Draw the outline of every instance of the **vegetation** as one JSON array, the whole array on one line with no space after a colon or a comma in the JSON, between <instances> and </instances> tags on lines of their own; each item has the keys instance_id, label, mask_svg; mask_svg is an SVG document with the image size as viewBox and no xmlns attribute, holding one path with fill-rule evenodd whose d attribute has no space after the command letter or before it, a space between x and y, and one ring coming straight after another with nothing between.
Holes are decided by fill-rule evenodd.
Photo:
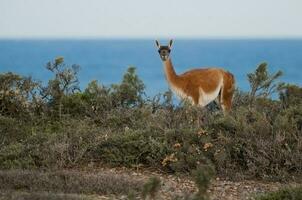
<instances>
[{"instance_id":1,"label":"vegetation","mask_svg":"<svg viewBox=\"0 0 302 200\"><path fill-rule=\"evenodd\" d=\"M265 63L261 63L255 71L254 73L250 73L247 75L251 87L250 96L253 101L256 97L267 97L274 93L278 91L278 87L279 88L284 84L280 83L274 83L281 75L282 77L282 71L279 71L274 74L270 75L267 70L267 63L263 62Z\"/></svg>"},{"instance_id":2,"label":"vegetation","mask_svg":"<svg viewBox=\"0 0 302 200\"><path fill-rule=\"evenodd\" d=\"M214 174L213 170L212 168L208 166L203 166L205 167L200 167L199 169L195 170L193 176L198 189L198 191L193 199L198 200L205 200L209 199L207 192L208 189L210 185L210 182Z\"/></svg>"},{"instance_id":3,"label":"vegetation","mask_svg":"<svg viewBox=\"0 0 302 200\"><path fill-rule=\"evenodd\" d=\"M288 188L282 189L278 191L274 192L272 192L256 197L256 200L301 200L302 198L302 188L300 187L296 187L298 188Z\"/></svg>"},{"instance_id":4,"label":"vegetation","mask_svg":"<svg viewBox=\"0 0 302 200\"><path fill-rule=\"evenodd\" d=\"M34 169L43 170L47 169L56 170L97 164L103 164L112 166L143 167L155 168L171 173L189 173L206 166L215 169L217 175L234 179L250 178L268 180L301 180L302 164L302 87L278 82L281 72L270 74L265 63L260 64L254 72L247 74L251 87L251 92L244 92L237 90L235 94L233 109L229 115L223 115L213 103L205 109L190 106L186 101L182 102L176 105L172 102L172 95L171 91L148 98L144 92L145 86L142 80L136 75L135 68L130 67L123 77L121 83L105 86L94 80L84 90L80 92L78 79L79 67L75 65L70 66L64 63L64 58L58 58L47 64L47 69L53 74L53 78L45 85L38 81L9 72L0 74L0 169ZM196 173L199 194L205 193L209 181L207 177L211 174ZM147 186L146 190L156 191L158 184L155 179ZM274 94L280 98L271 98Z\"/></svg>"},{"instance_id":5,"label":"vegetation","mask_svg":"<svg viewBox=\"0 0 302 200\"><path fill-rule=\"evenodd\" d=\"M149 195L151 199L155 199L156 195L156 194L160 188L160 183L161 185L160 179L156 177L152 177L144 186L142 191L142 195L143 199L146 199Z\"/></svg>"},{"instance_id":6,"label":"vegetation","mask_svg":"<svg viewBox=\"0 0 302 200\"><path fill-rule=\"evenodd\" d=\"M39 172L27 170L22 171L18 170L12 170L8 171L0 171L0 190L14 190L34 192L39 191L50 191L54 193L74 193L90 195L95 194L126 194L132 191L140 192L142 183L141 181L135 181L131 180L126 176L121 176L97 172L93 173L82 173L74 171L67 171Z\"/></svg>"}]
</instances>

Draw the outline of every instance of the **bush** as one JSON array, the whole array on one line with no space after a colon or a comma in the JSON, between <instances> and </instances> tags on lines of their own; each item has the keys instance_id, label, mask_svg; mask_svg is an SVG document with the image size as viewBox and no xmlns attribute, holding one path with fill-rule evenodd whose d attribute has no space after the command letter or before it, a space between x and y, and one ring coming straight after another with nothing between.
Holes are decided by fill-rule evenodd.
<instances>
[{"instance_id":1,"label":"bush","mask_svg":"<svg viewBox=\"0 0 302 200\"><path fill-rule=\"evenodd\" d=\"M279 96L283 106L287 108L294 105L301 105L302 103L302 88L296 85L292 85L288 84L280 88Z\"/></svg>"},{"instance_id":2,"label":"bush","mask_svg":"<svg viewBox=\"0 0 302 200\"><path fill-rule=\"evenodd\" d=\"M168 150L166 145L158 140L159 139L152 138L148 132L144 133L136 131L126 130L125 133L111 135L107 140L101 142L92 153L93 158L114 165L118 165L135 166L141 164L148 165L152 165L159 166L161 158L165 155Z\"/></svg>"},{"instance_id":3,"label":"bush","mask_svg":"<svg viewBox=\"0 0 302 200\"><path fill-rule=\"evenodd\" d=\"M143 199L146 199L146 197L150 196L151 199L155 199L156 195L159 190L161 186L161 182L159 178L155 177L151 177L147 183L145 183L143 187L142 194Z\"/></svg>"},{"instance_id":4,"label":"bush","mask_svg":"<svg viewBox=\"0 0 302 200\"><path fill-rule=\"evenodd\" d=\"M62 168L86 165L92 162L97 162L119 166L141 166L157 168L172 173L178 172L185 173L191 172L204 165L213 165L218 175L239 178L243 177L276 180L298 179L302 172L302 133L302 104L301 99L302 89L298 86L282 84L277 81L282 72L270 74L267 69L267 64L260 64L256 70L248 75L251 87L251 92L236 91L232 112L227 115L223 115L214 104L202 109L189 105L184 101L178 104L173 103L171 90L148 99L145 95L143 83L136 74L135 68L129 68L123 77L121 83L109 86L105 86L93 80L82 93L78 89L78 65L67 66L60 57L46 66L54 74L54 78L47 85L43 87L30 79L10 73L0 75L0 101L1 110L0 117L0 168ZM278 90L280 99L271 98Z\"/></svg>"},{"instance_id":5,"label":"bush","mask_svg":"<svg viewBox=\"0 0 302 200\"><path fill-rule=\"evenodd\" d=\"M153 130L136 130L126 129L124 133L114 134L106 140L101 142L95 149L91 151L91 157L95 160L102 161L117 166L123 165L124 166L137 166L142 165L147 166L151 166L164 169L171 172L188 172L197 168L198 166L211 163L205 154L205 145L208 144L206 139L199 138L198 134L184 129L179 131L171 130L164 132ZM212 147L208 146L206 150Z\"/></svg>"},{"instance_id":6,"label":"bush","mask_svg":"<svg viewBox=\"0 0 302 200\"><path fill-rule=\"evenodd\" d=\"M85 153L91 148L98 144L99 141L103 139L106 132L99 128L95 127L95 125L87 120L82 121L69 119L59 122L44 124L44 127L36 126L28 130L27 137L17 142L10 141L10 143L0 148L0 167L5 169L12 168L46 168L54 168L70 167L79 164L85 160Z\"/></svg>"},{"instance_id":7,"label":"bush","mask_svg":"<svg viewBox=\"0 0 302 200\"><path fill-rule=\"evenodd\" d=\"M9 73L0 74L0 111L1 115L23 118L23 120L27 120L30 115L35 113L41 103L39 98L37 94L37 90L40 85L38 82L33 81L31 77L23 77L14 73L8 72Z\"/></svg>"},{"instance_id":8,"label":"bush","mask_svg":"<svg viewBox=\"0 0 302 200\"><path fill-rule=\"evenodd\" d=\"M79 83L77 75L79 70L79 66L74 64L71 67L66 65L63 57L58 57L52 62L47 62L46 68L54 74L54 78L48 81L48 85L44 87L41 87L42 98L47 100L49 111L52 116L56 119L61 119L63 113L62 109L64 108L62 103L63 99L66 95L73 94L77 91L80 91L79 87Z\"/></svg>"},{"instance_id":9,"label":"bush","mask_svg":"<svg viewBox=\"0 0 302 200\"><path fill-rule=\"evenodd\" d=\"M197 184L198 191L195 195L193 199L198 200L205 200L209 199L207 191L210 185L210 182L214 174L214 172L212 168L208 166L205 166L201 167L192 173L195 176L193 176L196 186Z\"/></svg>"},{"instance_id":10,"label":"bush","mask_svg":"<svg viewBox=\"0 0 302 200\"><path fill-rule=\"evenodd\" d=\"M129 67L126 73L124 74L123 79L121 84L114 84L111 86L113 90L112 92L113 98L114 102L115 100L115 105L128 106L126 107L133 106L138 106L142 104L143 102L143 98L145 86L143 82L139 78L136 74L135 70L137 70L133 67Z\"/></svg>"},{"instance_id":11,"label":"bush","mask_svg":"<svg viewBox=\"0 0 302 200\"><path fill-rule=\"evenodd\" d=\"M279 71L274 74L269 74L267 70L267 63L263 62L264 63L259 64L255 72L247 74L251 89L250 94L252 100L256 97L263 97L265 98L278 91L278 89L284 84L280 83L273 83L283 74L282 71Z\"/></svg>"}]
</instances>

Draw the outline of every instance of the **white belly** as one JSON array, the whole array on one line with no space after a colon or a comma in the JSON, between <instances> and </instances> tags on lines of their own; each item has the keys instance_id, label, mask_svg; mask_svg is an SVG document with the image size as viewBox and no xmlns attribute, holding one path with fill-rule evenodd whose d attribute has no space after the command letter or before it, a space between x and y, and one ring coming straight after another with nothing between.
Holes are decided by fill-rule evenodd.
<instances>
[{"instance_id":1,"label":"white belly","mask_svg":"<svg viewBox=\"0 0 302 200\"><path fill-rule=\"evenodd\" d=\"M221 89L221 85L219 85L215 90L209 93L204 92L201 87L199 90L199 100L198 104L201 106L205 106L209 104L211 102L215 100L219 94L219 93Z\"/></svg>"}]
</instances>

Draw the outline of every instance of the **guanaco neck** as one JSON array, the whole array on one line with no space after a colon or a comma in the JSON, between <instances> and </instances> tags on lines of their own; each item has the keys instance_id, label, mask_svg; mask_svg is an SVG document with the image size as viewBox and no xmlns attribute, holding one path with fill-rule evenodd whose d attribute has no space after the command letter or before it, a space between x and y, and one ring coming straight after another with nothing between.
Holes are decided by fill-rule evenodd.
<instances>
[{"instance_id":1,"label":"guanaco neck","mask_svg":"<svg viewBox=\"0 0 302 200\"><path fill-rule=\"evenodd\" d=\"M178 78L179 78L174 69L171 59L170 58L165 61L163 61L165 73L167 80L170 85L176 85L177 83Z\"/></svg>"}]
</instances>

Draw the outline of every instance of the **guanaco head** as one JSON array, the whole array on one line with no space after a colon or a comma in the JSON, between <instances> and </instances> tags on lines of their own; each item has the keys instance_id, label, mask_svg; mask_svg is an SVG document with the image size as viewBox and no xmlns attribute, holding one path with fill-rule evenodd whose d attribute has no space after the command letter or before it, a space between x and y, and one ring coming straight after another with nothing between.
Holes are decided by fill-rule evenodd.
<instances>
[{"instance_id":1,"label":"guanaco head","mask_svg":"<svg viewBox=\"0 0 302 200\"><path fill-rule=\"evenodd\" d=\"M160 57L163 60L161 61L165 61L169 59L170 51L171 53L171 48L173 41L174 40L170 40L168 45L166 46L164 46L160 45L159 41L157 40L156 39L156 44L158 48L158 50Z\"/></svg>"}]
</instances>

